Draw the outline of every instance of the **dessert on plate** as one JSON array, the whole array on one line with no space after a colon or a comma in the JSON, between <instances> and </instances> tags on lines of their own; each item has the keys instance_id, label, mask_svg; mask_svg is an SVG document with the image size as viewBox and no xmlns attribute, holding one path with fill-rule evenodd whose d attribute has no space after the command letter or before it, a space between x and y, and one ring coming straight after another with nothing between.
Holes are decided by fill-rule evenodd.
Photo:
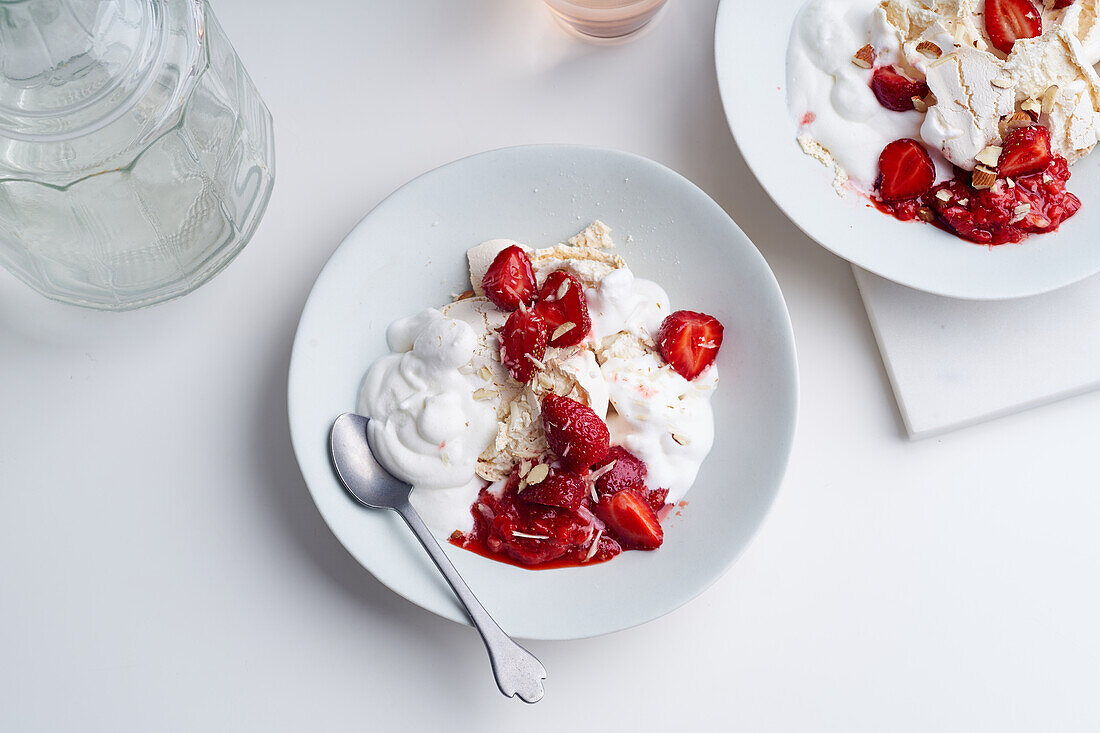
<instances>
[{"instance_id":1,"label":"dessert on plate","mask_svg":"<svg viewBox=\"0 0 1100 733\"><path fill-rule=\"evenodd\" d=\"M433 532L459 546L501 561L532 568L601 563L626 550L654 550L664 542L661 521L690 488L714 438L710 397L719 383L715 360L723 341L723 328L716 318L695 311L672 311L667 294L657 283L636 277L615 250L608 226L597 221L567 242L538 250L504 238L487 241L467 251L472 290L454 296L453 302L392 322L386 333L391 352L369 367L360 390L359 411L369 418L368 435L374 453L390 472L413 486L411 501Z\"/></svg>"},{"instance_id":2,"label":"dessert on plate","mask_svg":"<svg viewBox=\"0 0 1100 733\"><path fill-rule=\"evenodd\" d=\"M1080 209L1081 201L1067 189L1071 166L1094 150L1100 130L1100 79L1093 67L1100 59L1100 0L809 0L795 19L787 54L788 105L798 125L797 141L805 152L832 170L834 187L841 196L851 192L868 197L876 208L899 219L924 221L966 240L991 245L1022 241L1032 234L1052 232Z\"/></svg>"}]
</instances>

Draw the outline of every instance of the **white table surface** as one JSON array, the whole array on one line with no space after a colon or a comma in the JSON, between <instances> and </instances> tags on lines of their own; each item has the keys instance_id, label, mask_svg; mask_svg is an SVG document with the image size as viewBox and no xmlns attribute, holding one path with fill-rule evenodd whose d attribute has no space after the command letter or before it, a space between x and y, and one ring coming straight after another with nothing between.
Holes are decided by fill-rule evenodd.
<instances>
[{"instance_id":1,"label":"white table surface","mask_svg":"<svg viewBox=\"0 0 1100 733\"><path fill-rule=\"evenodd\" d=\"M5 273L0 280L0 731L596 730L896 731L1093 731L1100 727L1100 460L1100 392L925 441L906 439L849 266L812 243L781 215L748 173L720 113L712 65L713 1L675 0L650 34L625 47L599 48L574 42L559 31L536 0L341 0L310 11L300 3L218 0L219 15L275 116L279 174L270 208L253 242L224 274L183 300L140 312L113 316L67 308L36 298ZM331 536L309 499L291 453L285 410L286 369L296 319L314 276L346 231L386 193L426 169L483 149L529 142L574 142L619 147L666 163L698 183L731 213L766 256L786 293L798 340L802 391L801 419L790 471L771 516L741 561L705 595L665 618L633 630L580 642L530 644L551 672L546 699L533 708L498 696L476 634L396 598L357 565Z\"/></svg>"}]
</instances>

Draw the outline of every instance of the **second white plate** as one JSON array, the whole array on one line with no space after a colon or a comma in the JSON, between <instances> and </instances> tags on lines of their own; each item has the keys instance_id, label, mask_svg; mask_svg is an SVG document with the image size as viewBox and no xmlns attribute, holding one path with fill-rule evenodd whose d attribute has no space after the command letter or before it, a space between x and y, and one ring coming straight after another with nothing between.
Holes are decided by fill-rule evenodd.
<instances>
[{"instance_id":1,"label":"second white plate","mask_svg":"<svg viewBox=\"0 0 1100 733\"><path fill-rule=\"evenodd\" d=\"M774 201L797 226L826 248L865 269L906 286L944 296L967 299L1009 299L1049 292L1100 272L1100 247L1096 246L1094 233L1100 226L1100 152L1074 164L1069 187L1085 204L1057 233L1034 236L1021 243L991 248L967 242L930 226L896 221L872 208L860 196L837 197L830 184L832 173L802 152L796 141L796 126L786 108L786 53L791 26L803 0L748 3L737 0L722 0L716 17L715 58L719 87L729 125L747 163Z\"/></svg>"}]
</instances>

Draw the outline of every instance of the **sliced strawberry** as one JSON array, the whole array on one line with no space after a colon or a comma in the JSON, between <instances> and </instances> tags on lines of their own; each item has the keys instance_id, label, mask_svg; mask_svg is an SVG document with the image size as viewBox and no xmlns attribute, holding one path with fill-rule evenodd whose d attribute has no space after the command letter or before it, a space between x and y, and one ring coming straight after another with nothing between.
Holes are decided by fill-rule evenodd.
<instances>
[{"instance_id":1,"label":"sliced strawberry","mask_svg":"<svg viewBox=\"0 0 1100 733\"><path fill-rule=\"evenodd\" d=\"M1042 32L1042 22L1039 12L1031 0L985 0L984 9L986 31L994 47L1006 54L1010 53L1016 40L1039 36Z\"/></svg>"},{"instance_id":2,"label":"sliced strawberry","mask_svg":"<svg viewBox=\"0 0 1100 733\"><path fill-rule=\"evenodd\" d=\"M573 473L551 468L546 478L537 484L528 484L518 496L527 501L544 505L559 507L575 511L581 506L588 492L587 485L584 479L580 475Z\"/></svg>"},{"instance_id":3,"label":"sliced strawberry","mask_svg":"<svg viewBox=\"0 0 1100 733\"><path fill-rule=\"evenodd\" d=\"M587 336L591 328L591 320L583 290L583 286L575 276L563 270L558 270L549 274L541 287L535 309L547 323L550 335L549 345L557 347L566 347L578 344Z\"/></svg>"},{"instance_id":4,"label":"sliced strawberry","mask_svg":"<svg viewBox=\"0 0 1100 733\"><path fill-rule=\"evenodd\" d=\"M721 323L713 316L691 311L676 311L665 318L658 330L656 338L658 349L665 361L671 365L675 371L688 380L693 380L714 361L722 344L724 329Z\"/></svg>"},{"instance_id":5,"label":"sliced strawberry","mask_svg":"<svg viewBox=\"0 0 1100 733\"><path fill-rule=\"evenodd\" d=\"M663 541L663 531L656 513L646 500L633 491L624 490L602 499L596 508L597 515L607 524L609 533L624 547L629 549L650 550L660 547Z\"/></svg>"},{"instance_id":6,"label":"sliced strawberry","mask_svg":"<svg viewBox=\"0 0 1100 733\"><path fill-rule=\"evenodd\" d=\"M609 450L606 459L593 466L593 472L614 461L612 469L598 478L596 483L599 494L612 494L618 491L627 489L644 490L647 471L647 466L642 460L621 446L612 446Z\"/></svg>"},{"instance_id":7,"label":"sliced strawberry","mask_svg":"<svg viewBox=\"0 0 1100 733\"><path fill-rule=\"evenodd\" d=\"M892 202L914 199L928 192L935 182L935 166L929 154L921 143L912 139L906 138L893 141L884 148L879 159L880 174L877 183L880 197L883 201Z\"/></svg>"},{"instance_id":8,"label":"sliced strawberry","mask_svg":"<svg viewBox=\"0 0 1100 733\"><path fill-rule=\"evenodd\" d=\"M595 412L585 405L570 398L549 394L542 401L542 417L549 447L567 468L577 471L582 471L605 458L609 449L609 433L606 424Z\"/></svg>"},{"instance_id":9,"label":"sliced strawberry","mask_svg":"<svg viewBox=\"0 0 1100 733\"><path fill-rule=\"evenodd\" d=\"M504 324L500 334L500 351L501 361L515 380L524 383L528 382L539 368L536 360L541 361L545 354L548 336L546 324L536 312L525 308L512 313Z\"/></svg>"},{"instance_id":10,"label":"sliced strawberry","mask_svg":"<svg viewBox=\"0 0 1100 733\"><path fill-rule=\"evenodd\" d=\"M494 259L483 278L482 287L487 298L501 309L508 311L515 311L521 304L532 305L536 294L536 282L530 258L522 248L512 245L500 251Z\"/></svg>"},{"instance_id":11,"label":"sliced strawberry","mask_svg":"<svg viewBox=\"0 0 1100 733\"><path fill-rule=\"evenodd\" d=\"M1052 158L1049 129L1040 125L1032 125L1025 127L1016 128L1009 132L1004 140L997 168L998 175L1003 178L1013 178L1037 172L1046 168L1051 162Z\"/></svg>"},{"instance_id":12,"label":"sliced strawberry","mask_svg":"<svg viewBox=\"0 0 1100 733\"><path fill-rule=\"evenodd\" d=\"M915 109L913 98L922 99L928 94L929 88L925 82L912 80L902 75L894 66L883 66L875 69L870 84L872 91L882 107L894 111L907 111Z\"/></svg>"}]
</instances>

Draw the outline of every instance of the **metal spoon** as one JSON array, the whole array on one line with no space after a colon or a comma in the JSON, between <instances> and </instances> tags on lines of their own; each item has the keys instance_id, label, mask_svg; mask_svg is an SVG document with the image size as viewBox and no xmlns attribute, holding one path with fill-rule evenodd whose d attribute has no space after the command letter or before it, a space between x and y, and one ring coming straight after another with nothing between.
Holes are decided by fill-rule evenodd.
<instances>
[{"instance_id":1,"label":"metal spoon","mask_svg":"<svg viewBox=\"0 0 1100 733\"><path fill-rule=\"evenodd\" d=\"M346 412L336 419L330 434L331 457L338 477L352 496L362 504L370 508L394 510L401 516L421 543L456 595L484 641L498 686L506 697L519 696L524 702L533 703L539 701L544 693L542 682L547 676L545 669L537 659L513 640L500 628L475 597L409 501L411 486L393 477L375 459L368 444L366 428L369 418Z\"/></svg>"}]
</instances>

